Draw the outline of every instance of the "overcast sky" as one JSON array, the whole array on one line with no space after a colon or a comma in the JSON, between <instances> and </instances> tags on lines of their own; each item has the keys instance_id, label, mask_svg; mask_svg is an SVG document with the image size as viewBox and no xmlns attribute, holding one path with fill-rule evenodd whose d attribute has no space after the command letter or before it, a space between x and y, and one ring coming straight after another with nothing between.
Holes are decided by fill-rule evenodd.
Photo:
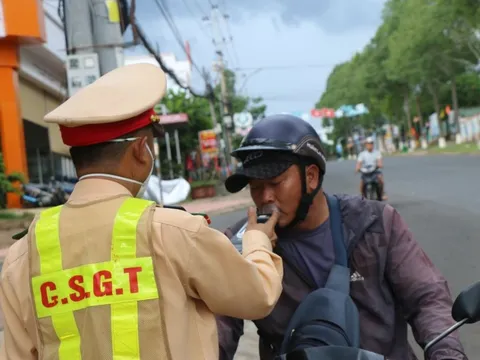
<instances>
[{"instance_id":1,"label":"overcast sky","mask_svg":"<svg viewBox=\"0 0 480 360\"><path fill-rule=\"evenodd\" d=\"M334 65L347 60L357 51L362 49L374 34L381 21L381 11L385 0L175 0L159 0L167 5L182 38L190 42L193 60L200 67L206 67L210 70L216 55L212 41L212 25L201 21L203 16L210 16L211 3L218 5L221 12L230 16L227 25L222 22L222 33L227 39L230 33L234 41L226 46L225 52L229 67L249 69L237 72L239 86L250 96L263 96L268 106L268 112L297 111L309 111L319 98L325 87L328 76ZM185 59L185 54L180 47L156 4L156 0L137 0L137 18L152 42L157 42L162 52L174 52L178 58ZM194 68L193 79L193 87L198 90L203 90L204 84L198 72ZM143 50L139 47L128 51L138 53ZM259 67L266 68L252 74ZM291 66L291 68L275 68L281 66Z\"/></svg>"},{"instance_id":2,"label":"overcast sky","mask_svg":"<svg viewBox=\"0 0 480 360\"><path fill-rule=\"evenodd\" d=\"M322 94L329 74L335 65L348 59L367 44L381 22L381 11L386 0L176 0L136 0L137 6L136 16L151 42L158 45L161 52L173 52L179 60L187 58L156 3L166 4L182 39L190 42L193 61L200 69L204 67L211 71L213 62L216 57L211 23L202 21L202 17L211 16L212 5L218 5L221 14L229 14L229 20L220 22L222 36L228 41L230 34L234 39L223 47L228 68L243 68L236 71L238 88L250 96L263 96L268 106L268 112L309 112ZM200 92L204 92L205 84L197 70L193 67L193 87ZM49 39L55 49L64 48L63 34L58 34L58 39ZM45 0L46 8L55 16L58 0ZM142 45L127 50L125 55L146 53Z\"/></svg>"}]
</instances>

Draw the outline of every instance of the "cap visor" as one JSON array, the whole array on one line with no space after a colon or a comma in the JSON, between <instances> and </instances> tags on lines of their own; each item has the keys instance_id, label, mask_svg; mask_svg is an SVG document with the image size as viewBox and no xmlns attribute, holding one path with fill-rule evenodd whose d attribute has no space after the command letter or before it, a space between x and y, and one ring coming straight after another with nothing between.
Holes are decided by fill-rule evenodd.
<instances>
[{"instance_id":1,"label":"cap visor","mask_svg":"<svg viewBox=\"0 0 480 360\"><path fill-rule=\"evenodd\" d=\"M226 179L225 184L226 190L232 193L235 193L243 189L248 183L250 179L260 179L265 180L274 178L280 175L288 169L293 163L289 161L283 162L273 162L253 165L246 168L243 168L237 171L237 173L232 175Z\"/></svg>"},{"instance_id":2,"label":"cap visor","mask_svg":"<svg viewBox=\"0 0 480 360\"><path fill-rule=\"evenodd\" d=\"M225 187L228 192L232 193L236 193L240 191L248 185L249 179L247 176L242 173L237 173L230 176L226 179L225 183Z\"/></svg>"}]
</instances>

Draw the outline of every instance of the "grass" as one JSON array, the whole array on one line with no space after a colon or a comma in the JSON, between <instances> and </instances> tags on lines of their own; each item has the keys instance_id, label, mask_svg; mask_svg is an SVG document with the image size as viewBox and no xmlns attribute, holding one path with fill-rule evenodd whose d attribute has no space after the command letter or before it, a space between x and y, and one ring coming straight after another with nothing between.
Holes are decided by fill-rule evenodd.
<instances>
[{"instance_id":1,"label":"grass","mask_svg":"<svg viewBox=\"0 0 480 360\"><path fill-rule=\"evenodd\" d=\"M401 152L397 152L387 155L390 156L409 155L417 153L418 154L432 155L437 154L476 154L480 155L480 150L478 145L474 142L467 143L459 144L451 143L447 143L446 148L439 148L438 145L429 146L428 149L417 148L414 152L405 153Z\"/></svg>"},{"instance_id":2,"label":"grass","mask_svg":"<svg viewBox=\"0 0 480 360\"><path fill-rule=\"evenodd\" d=\"M208 180L194 181L190 184L192 189L204 186L210 186L215 185L220 181L213 179L212 180Z\"/></svg>"},{"instance_id":3,"label":"grass","mask_svg":"<svg viewBox=\"0 0 480 360\"><path fill-rule=\"evenodd\" d=\"M7 211L0 211L0 220L29 220L34 218L33 214L27 212L19 213Z\"/></svg>"},{"instance_id":4,"label":"grass","mask_svg":"<svg viewBox=\"0 0 480 360\"><path fill-rule=\"evenodd\" d=\"M465 143L461 144L449 144L443 149L436 146L431 147L427 149L427 154L471 154L473 153L480 154L480 150L476 143Z\"/></svg>"}]
</instances>

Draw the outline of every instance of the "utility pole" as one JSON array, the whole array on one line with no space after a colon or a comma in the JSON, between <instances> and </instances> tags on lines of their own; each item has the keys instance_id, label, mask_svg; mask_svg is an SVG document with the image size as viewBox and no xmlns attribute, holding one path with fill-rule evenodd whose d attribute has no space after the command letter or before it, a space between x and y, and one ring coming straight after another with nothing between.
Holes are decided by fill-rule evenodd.
<instances>
[{"instance_id":1,"label":"utility pole","mask_svg":"<svg viewBox=\"0 0 480 360\"><path fill-rule=\"evenodd\" d=\"M90 4L88 1L68 0L64 0L65 20L65 29L68 47L67 52L68 54L72 53L79 54L89 53L93 52L93 32L90 19Z\"/></svg>"},{"instance_id":2,"label":"utility pole","mask_svg":"<svg viewBox=\"0 0 480 360\"><path fill-rule=\"evenodd\" d=\"M123 56L123 39L121 31L120 14L119 8L117 0L91 0L91 16L93 28L93 38L96 51L99 57L100 71L102 75L123 65L124 61ZM80 1L76 0L74 1L87 3L90 1Z\"/></svg>"},{"instance_id":3,"label":"utility pole","mask_svg":"<svg viewBox=\"0 0 480 360\"><path fill-rule=\"evenodd\" d=\"M218 129L218 123L215 109L214 92L213 88L210 84L209 75L207 71L203 68L203 75L207 83L206 92L209 96L208 97L209 106L211 115L213 128L216 134L216 139L219 149L218 157L226 162L226 153L221 151L220 147L221 139L221 133L223 132L223 128L220 122L220 129Z\"/></svg>"},{"instance_id":4,"label":"utility pole","mask_svg":"<svg viewBox=\"0 0 480 360\"><path fill-rule=\"evenodd\" d=\"M231 151L231 138L229 130L227 126L231 124L225 124L225 116L230 115L227 103L228 98L225 74L225 67L222 46L223 48L224 43L219 24L219 20L222 15L219 10L217 5L212 5L211 15L210 18L213 29L214 38L213 40L216 48L217 62L215 69L220 75L221 95L221 101L222 103L220 107L221 121L223 136L225 147L225 161L227 166L231 164L231 159L230 155Z\"/></svg>"}]
</instances>

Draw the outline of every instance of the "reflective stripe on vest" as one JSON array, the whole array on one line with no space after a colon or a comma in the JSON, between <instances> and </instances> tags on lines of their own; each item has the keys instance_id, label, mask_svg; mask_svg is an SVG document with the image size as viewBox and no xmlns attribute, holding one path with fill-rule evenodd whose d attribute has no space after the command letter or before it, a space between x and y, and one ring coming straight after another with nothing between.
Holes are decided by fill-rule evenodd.
<instances>
[{"instance_id":1,"label":"reflective stripe on vest","mask_svg":"<svg viewBox=\"0 0 480 360\"><path fill-rule=\"evenodd\" d=\"M36 246L39 254L40 275L31 279L37 316L39 318L51 317L54 329L60 341L59 352L59 360L81 360L81 337L74 316L74 311L100 305L111 305L111 337L114 360L140 360L138 324L138 301L159 298L154 273L152 257L136 258L136 231L139 220L144 212L153 202L129 197L122 205L115 218L112 240L111 261L85 265L63 270L62 261L62 252L59 235L59 218L62 206L49 209L41 213L35 227Z\"/></svg>"}]
</instances>

